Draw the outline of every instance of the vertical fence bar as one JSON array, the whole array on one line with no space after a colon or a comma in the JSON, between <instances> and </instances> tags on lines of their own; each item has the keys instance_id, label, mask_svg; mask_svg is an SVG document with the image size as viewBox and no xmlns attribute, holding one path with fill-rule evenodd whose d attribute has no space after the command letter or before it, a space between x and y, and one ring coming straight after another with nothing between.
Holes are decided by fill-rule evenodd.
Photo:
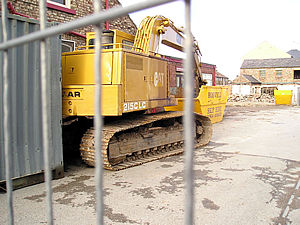
<instances>
[{"instance_id":1,"label":"vertical fence bar","mask_svg":"<svg viewBox=\"0 0 300 225\"><path fill-rule=\"evenodd\" d=\"M102 139L102 128L103 122L101 114L102 110L101 99L102 90L101 85L102 81L101 72L101 32L102 34L101 24L97 24L95 28L96 35L95 36L95 66L94 70L95 82L95 103L94 101L95 109L95 116L94 120L95 134L95 143L96 165L95 173L96 179L96 211L97 225L101 225L104 224L104 217L103 200L104 198L102 194L103 182L103 174ZM99 13L102 8L101 0L94 0L94 9L95 13Z\"/></svg>"},{"instance_id":2,"label":"vertical fence bar","mask_svg":"<svg viewBox=\"0 0 300 225\"><path fill-rule=\"evenodd\" d=\"M49 74L48 55L47 39L43 39L40 43L41 71L41 78L42 100L42 120L43 142L43 153L45 177L46 194L47 220L49 225L53 225L53 216L52 195L52 190L51 183L52 177L50 165L49 137L49 113L47 109L49 104L47 94L47 75ZM46 0L40 0L39 6L40 14L40 30L45 30L47 25L47 17L46 4Z\"/></svg>"},{"instance_id":3,"label":"vertical fence bar","mask_svg":"<svg viewBox=\"0 0 300 225\"><path fill-rule=\"evenodd\" d=\"M11 140L11 132L9 120L10 110L9 99L10 85L8 73L8 50L4 50L3 53L3 93L3 104L4 110L3 109L4 119L3 117L4 138L5 163L6 184L7 194L8 216L8 221L10 225L14 224L13 196L13 191L12 176L11 171L13 171L11 158L12 158L10 149L12 149L10 144ZM7 15L6 0L1 0L2 8L2 24L3 42L6 42L8 39L8 22Z\"/></svg>"},{"instance_id":4,"label":"vertical fence bar","mask_svg":"<svg viewBox=\"0 0 300 225\"><path fill-rule=\"evenodd\" d=\"M194 225L194 171L193 173L194 141L195 130L194 113L193 115L194 110L193 95L194 91L193 78L193 66L192 45L191 24L191 20L190 16L191 10L191 0L185 0L185 37L186 35L185 44L185 49L186 57L184 65L184 93L185 97L184 114L184 127L185 149L185 183L186 187L185 212L185 225Z\"/></svg>"},{"instance_id":5,"label":"vertical fence bar","mask_svg":"<svg viewBox=\"0 0 300 225\"><path fill-rule=\"evenodd\" d=\"M49 113L47 109L49 104L47 93L47 75L49 75L48 50L47 45L47 37L77 28L89 23L96 24L95 20L104 21L105 17L103 18L99 15L91 16L65 25L61 25L48 30L46 29L47 21L46 0L40 0L39 6L40 14L40 31L12 41L7 43L8 36L7 33L7 16L6 7L2 7L3 44L0 49L5 49L3 53L3 76L4 92L3 97L4 101L4 138L6 173L6 180L8 200L9 216L9 224L14 224L13 205L13 200L11 168L11 155L9 151L10 147L11 135L8 118L10 109L8 104L9 100L8 57L8 48L35 40L41 40L40 46L41 68L42 108L43 154L44 159L47 217L48 224L53 225L52 189L51 184L52 177L50 163L49 124ZM187 58L185 62L185 94L186 100L185 105L184 128L186 160L186 170L185 171L187 196L186 205L186 224L193 224L193 156L194 142L193 97L193 86L192 61L190 25L190 0L186 0L186 34L187 36L185 46ZM104 224L104 208L102 191L103 187L103 170L102 147L102 130L103 122L101 114L101 39L101 24L95 25L96 36L95 59L95 118L94 122L95 130L96 168L96 180L97 224ZM117 15L122 15L129 12L174 1L176 0L157 0L152 3L145 2L132 6L129 11L129 6L123 10L117 9L106 16L113 18ZM96 13L101 12L101 0L94 0L94 8ZM6 0L1 0L2 6L6 6Z\"/></svg>"}]
</instances>

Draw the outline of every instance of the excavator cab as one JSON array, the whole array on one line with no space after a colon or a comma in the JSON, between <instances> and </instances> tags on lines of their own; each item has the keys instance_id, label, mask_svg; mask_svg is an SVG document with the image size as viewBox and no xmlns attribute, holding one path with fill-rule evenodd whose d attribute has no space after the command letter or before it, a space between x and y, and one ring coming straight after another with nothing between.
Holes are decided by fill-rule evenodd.
<instances>
[{"instance_id":1,"label":"excavator cab","mask_svg":"<svg viewBox=\"0 0 300 225\"><path fill-rule=\"evenodd\" d=\"M111 49L113 48L114 40L114 31L108 30L104 30L101 37L101 41L102 49ZM87 41L86 45L88 49L94 49L95 45L95 36L94 32L90 33L87 33L87 38L86 43Z\"/></svg>"},{"instance_id":2,"label":"excavator cab","mask_svg":"<svg viewBox=\"0 0 300 225\"><path fill-rule=\"evenodd\" d=\"M108 49L119 48L132 49L133 44L134 40L134 36L118 30L105 30L102 32L101 41L101 48L104 49ZM95 33L93 32L88 32L86 35L87 39L86 40L86 48L89 49L94 49L95 45Z\"/></svg>"}]
</instances>

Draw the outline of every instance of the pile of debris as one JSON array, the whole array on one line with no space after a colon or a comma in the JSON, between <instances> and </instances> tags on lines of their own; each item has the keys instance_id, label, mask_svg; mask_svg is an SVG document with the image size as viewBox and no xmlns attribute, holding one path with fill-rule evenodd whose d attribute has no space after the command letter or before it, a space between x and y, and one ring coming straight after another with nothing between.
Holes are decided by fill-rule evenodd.
<instances>
[{"instance_id":1,"label":"pile of debris","mask_svg":"<svg viewBox=\"0 0 300 225\"><path fill-rule=\"evenodd\" d=\"M228 101L229 102L254 102L271 103L275 103L275 99L273 95L267 94L263 93L265 94L257 95L238 95L234 94L229 96Z\"/></svg>"}]
</instances>

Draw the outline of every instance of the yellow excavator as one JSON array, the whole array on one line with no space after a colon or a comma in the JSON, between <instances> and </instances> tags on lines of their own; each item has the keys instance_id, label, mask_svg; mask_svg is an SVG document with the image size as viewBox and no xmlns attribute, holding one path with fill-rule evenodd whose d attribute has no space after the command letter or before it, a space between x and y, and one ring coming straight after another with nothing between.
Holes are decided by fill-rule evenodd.
<instances>
[{"instance_id":1,"label":"yellow excavator","mask_svg":"<svg viewBox=\"0 0 300 225\"><path fill-rule=\"evenodd\" d=\"M102 144L102 151L105 169L114 170L119 170L138 165L158 159L182 153L183 149L183 114L179 111L165 111L164 107L177 105L177 99L170 93L170 63L167 58L157 53L158 47L161 42L169 46L179 50L183 49L184 36L181 29L176 28L172 21L162 16L146 17L142 22L135 37L119 30L104 30L102 37L102 114L104 121ZM94 116L94 94L95 90L94 71L94 47L95 33L87 33L86 46L79 47L74 52L62 53L63 118L76 118L84 117L92 120ZM195 113L195 147L206 145L210 141L212 134L212 123L208 117ZM92 124L83 135L80 146L80 153L84 162L91 166L95 166L94 129ZM194 41L195 65L195 75L196 97L204 83L201 74L199 56L200 51L198 45Z\"/></svg>"}]
</instances>

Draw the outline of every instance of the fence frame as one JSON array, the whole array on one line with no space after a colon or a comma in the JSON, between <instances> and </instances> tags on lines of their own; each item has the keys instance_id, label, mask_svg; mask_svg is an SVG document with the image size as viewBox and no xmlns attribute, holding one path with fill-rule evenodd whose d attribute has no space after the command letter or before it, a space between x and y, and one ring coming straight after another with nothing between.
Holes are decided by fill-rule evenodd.
<instances>
[{"instance_id":1,"label":"fence frame","mask_svg":"<svg viewBox=\"0 0 300 225\"><path fill-rule=\"evenodd\" d=\"M51 170L49 162L49 144L47 137L49 126L49 117L47 109L47 93L46 76L49 70L49 65L47 57L47 43L46 39L52 36L68 32L72 30L90 25L95 25L96 37L95 78L96 82L95 111L96 143L96 175L97 224L104 224L103 195L103 175L101 151L101 138L102 124L100 99L101 95L101 42L101 29L100 24L108 20L127 15L127 14L179 0L150 0L141 2L130 6L113 8L106 11L101 11L101 0L94 0L94 14L70 22L47 28L46 0L40 0L40 31L34 32L24 36L9 40L7 38L7 15L6 0L1 0L2 8L3 41L0 45L0 50L3 51L4 60L2 76L4 88L3 98L4 108L4 129L5 133L4 138L6 179L9 217L9 224L14 225L14 219L12 180L10 171L11 163L10 145L11 133L8 126L9 121L8 92L11 91L8 82L8 49L24 44L35 41L41 41L41 74L43 125L43 147L44 156L47 217L48 224L53 225L53 205L52 203ZM194 147L193 132L194 134L193 101L193 73L192 48L191 21L191 0L184 0L185 4L185 20L186 26L185 33L186 37L185 42L185 49L186 57L184 67L184 74L185 84L184 88L185 98L184 116L185 162L185 183L186 187L185 198L185 224L194 224L194 188L193 165L194 156L193 155Z\"/></svg>"}]
</instances>

